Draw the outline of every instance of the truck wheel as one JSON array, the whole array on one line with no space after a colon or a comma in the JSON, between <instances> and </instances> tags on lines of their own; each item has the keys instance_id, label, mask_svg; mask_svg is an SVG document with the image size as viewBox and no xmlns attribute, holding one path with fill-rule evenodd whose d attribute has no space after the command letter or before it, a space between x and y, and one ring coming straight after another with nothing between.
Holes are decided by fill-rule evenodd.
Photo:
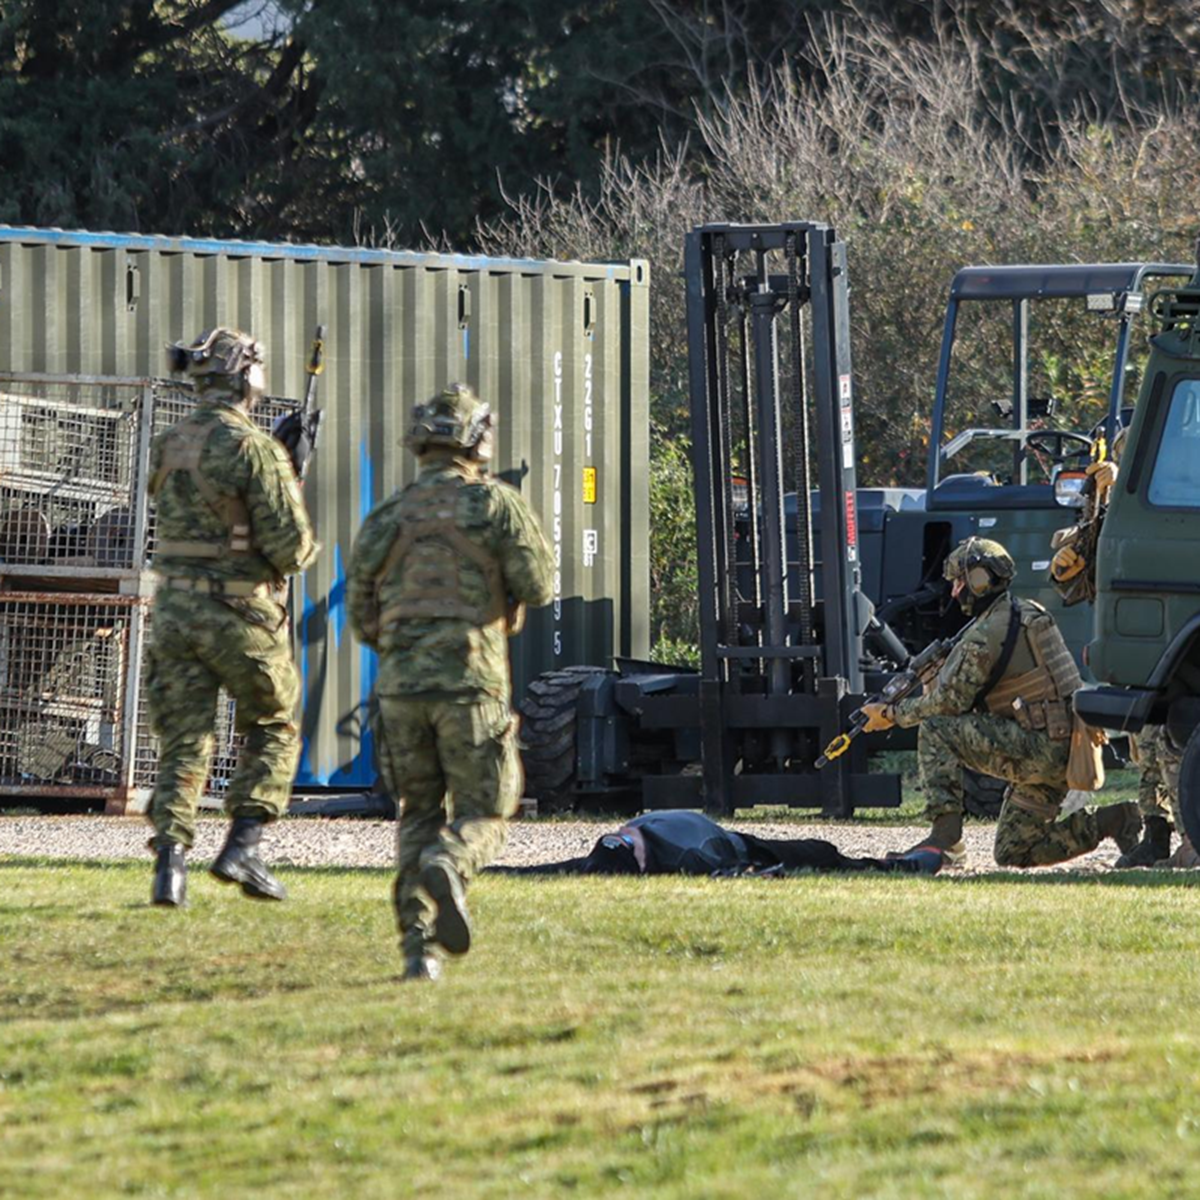
<instances>
[{"instance_id":1,"label":"truck wheel","mask_svg":"<svg viewBox=\"0 0 1200 1200\"><path fill-rule=\"evenodd\" d=\"M1009 785L1005 781L964 768L963 774L964 794L964 802L967 813L976 817L992 820L998 819Z\"/></svg>"},{"instance_id":2,"label":"truck wheel","mask_svg":"<svg viewBox=\"0 0 1200 1200\"><path fill-rule=\"evenodd\" d=\"M1196 727L1190 735L1186 744L1180 765L1179 782L1179 803L1186 832L1194 848L1200 845L1200 727Z\"/></svg>"},{"instance_id":3,"label":"truck wheel","mask_svg":"<svg viewBox=\"0 0 1200 1200\"><path fill-rule=\"evenodd\" d=\"M538 801L539 813L572 812L576 803L577 706L580 690L588 679L605 672L600 667L572 666L561 670L543 673L529 684L526 696L520 703L522 755L525 772L525 793Z\"/></svg>"}]
</instances>

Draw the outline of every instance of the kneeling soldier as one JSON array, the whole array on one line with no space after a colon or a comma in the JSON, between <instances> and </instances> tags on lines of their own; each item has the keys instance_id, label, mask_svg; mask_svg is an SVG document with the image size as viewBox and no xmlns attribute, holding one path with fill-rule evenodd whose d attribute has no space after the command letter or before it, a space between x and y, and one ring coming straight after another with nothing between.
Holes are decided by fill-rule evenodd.
<instances>
[{"instance_id":1,"label":"kneeling soldier","mask_svg":"<svg viewBox=\"0 0 1200 1200\"><path fill-rule=\"evenodd\" d=\"M1034 601L1018 599L1008 590L1016 565L1004 547L992 540L972 536L955 549L947 559L944 572L963 611L975 618L946 659L934 686L921 696L903 699L894 706L867 705L868 731L918 725L918 764L933 830L923 844L942 849L950 863L963 861L963 768L969 768L1012 783L995 832L994 856L998 865L1024 867L1057 863L1088 852L1109 837L1125 852L1136 846L1142 825L1137 806L1129 802L1080 811L1060 820L1060 809L1068 791L1067 769L1073 720L1071 697L1083 680L1052 616Z\"/></svg>"},{"instance_id":2,"label":"kneeling soldier","mask_svg":"<svg viewBox=\"0 0 1200 1200\"><path fill-rule=\"evenodd\" d=\"M436 979L440 969L435 947L457 955L469 950L471 934L464 889L475 873L499 853L506 836L505 821L516 809L523 786L510 699L507 636L518 627L521 606L546 604L552 597L553 556L537 521L518 491L484 473L492 452L493 415L468 386L453 383L427 403L418 405L405 443L419 458L419 478L372 511L355 541L348 573L347 610L356 637L380 653L378 742L382 776L399 809L398 868L394 897L407 979Z\"/></svg>"}]
</instances>

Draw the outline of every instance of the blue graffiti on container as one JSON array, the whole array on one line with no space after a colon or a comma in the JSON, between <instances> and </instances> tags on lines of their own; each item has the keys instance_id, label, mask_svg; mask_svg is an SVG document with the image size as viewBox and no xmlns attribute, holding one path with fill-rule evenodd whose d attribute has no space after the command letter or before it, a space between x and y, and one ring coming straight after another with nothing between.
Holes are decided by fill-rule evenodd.
<instances>
[{"instance_id":1,"label":"blue graffiti on container","mask_svg":"<svg viewBox=\"0 0 1200 1200\"><path fill-rule=\"evenodd\" d=\"M309 694L310 664L310 645L312 634L312 623L316 608L308 598L305 575L301 575L295 584L303 598L303 609L300 621L300 669L302 685L301 693L307 706ZM302 747L296 782L303 784L316 784L324 781L314 777L310 754L310 738L306 733L302 738Z\"/></svg>"},{"instance_id":2,"label":"blue graffiti on container","mask_svg":"<svg viewBox=\"0 0 1200 1200\"><path fill-rule=\"evenodd\" d=\"M351 770L353 784L369 787L374 784L376 773L372 729L370 723L371 703L378 672L378 660L376 654L365 646L360 646L360 747ZM359 467L359 524L363 523L375 504L374 474L373 463L367 444L360 444Z\"/></svg>"},{"instance_id":3,"label":"blue graffiti on container","mask_svg":"<svg viewBox=\"0 0 1200 1200\"><path fill-rule=\"evenodd\" d=\"M334 564L333 583L329 591L328 606L328 624L333 632L335 649L339 649L347 620L346 601L347 584L340 544L334 546Z\"/></svg>"}]
</instances>

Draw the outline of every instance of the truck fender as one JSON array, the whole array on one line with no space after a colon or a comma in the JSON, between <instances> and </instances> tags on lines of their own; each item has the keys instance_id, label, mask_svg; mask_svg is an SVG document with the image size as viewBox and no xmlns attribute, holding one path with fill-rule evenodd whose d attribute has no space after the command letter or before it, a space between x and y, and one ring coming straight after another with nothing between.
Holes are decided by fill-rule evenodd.
<instances>
[{"instance_id":1,"label":"truck fender","mask_svg":"<svg viewBox=\"0 0 1200 1200\"><path fill-rule=\"evenodd\" d=\"M1146 688L1160 691L1168 685L1177 665L1186 655L1191 646L1200 634L1200 612L1192 617L1176 632L1147 681Z\"/></svg>"}]
</instances>

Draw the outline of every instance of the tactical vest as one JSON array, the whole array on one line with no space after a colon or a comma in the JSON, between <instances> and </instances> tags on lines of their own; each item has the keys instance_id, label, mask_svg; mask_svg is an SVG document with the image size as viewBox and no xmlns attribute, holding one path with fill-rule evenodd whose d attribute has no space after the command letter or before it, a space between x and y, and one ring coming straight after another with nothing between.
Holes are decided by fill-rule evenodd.
<instances>
[{"instance_id":1,"label":"tactical vest","mask_svg":"<svg viewBox=\"0 0 1200 1200\"><path fill-rule=\"evenodd\" d=\"M982 698L990 713L1014 718L1023 729L1046 732L1053 740L1065 740L1071 736L1073 717L1071 698L1084 681L1054 619L1040 605L1027 601L1020 606L1021 629L1015 651L1001 679Z\"/></svg>"},{"instance_id":2,"label":"tactical vest","mask_svg":"<svg viewBox=\"0 0 1200 1200\"><path fill-rule=\"evenodd\" d=\"M482 627L506 619L506 595L500 562L458 527L457 510L460 489L473 481L462 480L427 487L411 486L400 499L400 530L375 578L375 594L378 608L381 588L387 580L397 580L400 594L379 614L380 630L402 620L457 619ZM488 589L488 601L482 606L466 601L460 571L464 561L472 563L482 574Z\"/></svg>"},{"instance_id":3,"label":"tactical vest","mask_svg":"<svg viewBox=\"0 0 1200 1200\"><path fill-rule=\"evenodd\" d=\"M222 542L200 541L175 541L160 539L157 543L157 553L162 556L218 559L227 554L248 554L252 549L249 513L241 497L221 494L202 473L199 468L202 453L209 439L220 426L216 423L203 425L190 416L163 435L160 464L149 484L151 495L157 495L169 476L177 470L188 473L197 492L212 511L228 528L228 538Z\"/></svg>"}]
</instances>

